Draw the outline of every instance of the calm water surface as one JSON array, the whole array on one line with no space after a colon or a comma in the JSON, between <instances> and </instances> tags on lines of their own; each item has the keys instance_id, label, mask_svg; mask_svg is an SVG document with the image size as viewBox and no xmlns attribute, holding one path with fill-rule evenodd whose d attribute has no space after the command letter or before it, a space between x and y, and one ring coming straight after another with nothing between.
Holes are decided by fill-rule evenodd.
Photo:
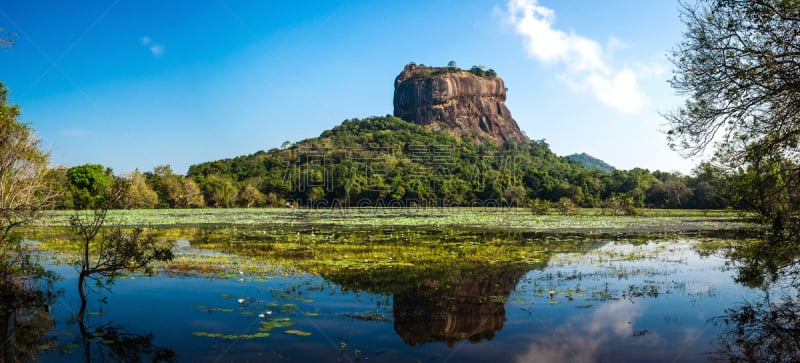
<instances>
[{"instance_id":1,"label":"calm water surface","mask_svg":"<svg viewBox=\"0 0 800 363\"><path fill-rule=\"evenodd\" d=\"M58 344L38 357L42 362L112 361L123 352L152 358L160 348L172 351L179 362L301 361L434 362L570 362L623 361L640 362L707 361L717 357L727 334L726 326L713 321L741 303L758 299L764 293L735 283L733 266L710 244L721 245L719 240L676 239L629 242L599 239L582 242L579 252L555 248L536 264L483 264L442 274L441 269L418 269L414 285L381 282L385 274L357 283L339 274L314 275L303 273L257 276L230 271L224 278L207 276L137 275L117 280L112 293L91 292L86 326L96 339L82 339L75 316L80 305L76 289L77 273L69 266L54 263L51 267L64 277L56 286L65 291L50 311L56 322L49 334ZM182 250L189 250L193 241L182 241Z\"/></svg>"}]
</instances>

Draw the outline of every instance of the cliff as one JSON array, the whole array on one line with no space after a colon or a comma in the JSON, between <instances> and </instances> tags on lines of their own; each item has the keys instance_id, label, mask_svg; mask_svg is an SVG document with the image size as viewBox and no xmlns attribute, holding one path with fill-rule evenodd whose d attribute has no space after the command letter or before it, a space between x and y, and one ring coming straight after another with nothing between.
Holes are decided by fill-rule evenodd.
<instances>
[{"instance_id":1,"label":"cliff","mask_svg":"<svg viewBox=\"0 0 800 363\"><path fill-rule=\"evenodd\" d=\"M505 141L513 141L519 143L527 143L528 139L522 132L505 104L506 90L502 79L493 75L478 75L472 72L453 68L436 68L421 66L409 63L395 79L394 105L394 115L404 120L421 125L431 130L445 130L457 136L462 136L466 133L472 133L480 139L487 136L499 144Z\"/></svg>"}]
</instances>

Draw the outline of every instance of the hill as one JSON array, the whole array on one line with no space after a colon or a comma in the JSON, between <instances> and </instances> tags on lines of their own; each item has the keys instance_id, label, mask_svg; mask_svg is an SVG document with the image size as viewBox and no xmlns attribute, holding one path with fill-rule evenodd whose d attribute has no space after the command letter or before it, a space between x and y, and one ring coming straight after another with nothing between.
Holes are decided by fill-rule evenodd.
<instances>
[{"instance_id":1,"label":"hill","mask_svg":"<svg viewBox=\"0 0 800 363\"><path fill-rule=\"evenodd\" d=\"M97 169L98 178L110 183L118 177L131 186L115 208L169 208L290 206L301 205L319 207L414 206L533 206L536 211L545 213L556 206L564 213L572 213L576 206L589 207L604 206L615 213L621 210L631 213L640 207L687 208L718 208L726 206L720 192L724 182L713 168L707 168L694 177L637 168L628 171L618 170L597 159L585 154L562 157L555 155L544 140L530 140L519 128L504 103L506 91L501 80L493 70L475 66L466 72L456 67L429 67L408 64L395 81L394 115L347 120L317 137L244 156L192 165L186 176L175 174L169 165L159 165L151 172L136 172L116 177L101 165L87 165L71 168L55 168L49 171L48 183L68 191L55 204L56 209L85 208L82 197L94 193L81 183L74 183L69 175Z\"/></svg>"},{"instance_id":2,"label":"hill","mask_svg":"<svg viewBox=\"0 0 800 363\"><path fill-rule=\"evenodd\" d=\"M592 168L606 172L612 172L616 170L616 168L610 165L605 162L590 155L585 153L579 154L573 154L566 157L570 160L575 161L583 165L588 168Z\"/></svg>"},{"instance_id":3,"label":"hill","mask_svg":"<svg viewBox=\"0 0 800 363\"><path fill-rule=\"evenodd\" d=\"M348 120L317 137L301 141L283 149L273 149L235 158L209 162L191 166L188 175L203 185L209 184L208 180L224 179L239 185L248 185L264 194L271 204L283 200L306 204L357 206L386 205L521 205L531 197L557 200L564 196L582 202L585 196L602 197L591 185L602 185L602 172L590 170L577 163L555 155L544 141L531 141L525 144L510 142L497 145L489 141L477 142L456 137L445 131L432 131L392 116ZM212 193L206 192L206 203L214 203L207 197Z\"/></svg>"}]
</instances>

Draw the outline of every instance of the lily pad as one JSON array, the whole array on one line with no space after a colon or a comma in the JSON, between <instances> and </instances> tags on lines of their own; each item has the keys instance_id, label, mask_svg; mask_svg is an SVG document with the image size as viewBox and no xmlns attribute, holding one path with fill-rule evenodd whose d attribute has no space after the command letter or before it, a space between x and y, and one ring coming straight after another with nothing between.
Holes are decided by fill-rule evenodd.
<instances>
[{"instance_id":1,"label":"lily pad","mask_svg":"<svg viewBox=\"0 0 800 363\"><path fill-rule=\"evenodd\" d=\"M312 333L300 330L294 329L289 329L291 330L286 330L285 333L300 336L311 336L312 334Z\"/></svg>"}]
</instances>

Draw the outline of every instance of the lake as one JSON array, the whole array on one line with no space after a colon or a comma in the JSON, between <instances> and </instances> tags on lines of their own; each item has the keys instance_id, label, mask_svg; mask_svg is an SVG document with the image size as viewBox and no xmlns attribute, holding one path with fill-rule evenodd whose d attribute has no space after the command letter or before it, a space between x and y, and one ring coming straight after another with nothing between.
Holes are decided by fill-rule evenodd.
<instances>
[{"instance_id":1,"label":"lake","mask_svg":"<svg viewBox=\"0 0 800 363\"><path fill-rule=\"evenodd\" d=\"M51 254L47 265L63 277L54 287L63 291L48 311L54 325L45 335L50 343L38 346L37 361L54 362L125 360L134 357L195 362L286 361L355 361L486 362L707 361L735 355L745 347L736 332L737 314L775 291L737 282L741 263L729 257L731 249L749 243L746 239L708 237L707 233L651 234L647 236L605 233L576 235L512 231L488 231L474 228L393 226L319 227L309 223L298 226L250 225L157 226L149 229L163 239L176 242L176 260L157 265L152 273L132 273L116 280L110 293L100 290L89 293L89 305L84 324L78 324L77 271L68 264L71 254L66 248ZM40 233L31 239L49 240Z\"/></svg>"}]
</instances>

